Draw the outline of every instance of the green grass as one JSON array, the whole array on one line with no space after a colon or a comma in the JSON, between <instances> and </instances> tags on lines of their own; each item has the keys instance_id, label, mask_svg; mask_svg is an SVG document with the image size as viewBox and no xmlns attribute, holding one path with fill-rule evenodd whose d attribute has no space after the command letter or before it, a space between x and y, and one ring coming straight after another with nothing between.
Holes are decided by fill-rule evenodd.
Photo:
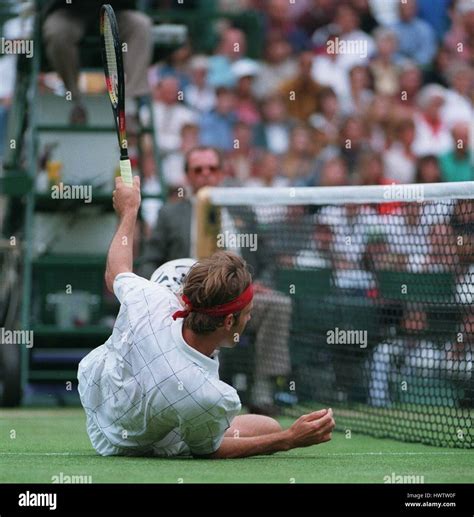
<instances>
[{"instance_id":1,"label":"green grass","mask_svg":"<svg viewBox=\"0 0 474 517\"><path fill-rule=\"evenodd\" d=\"M82 409L21 409L17 410L2 410L0 418L0 482L31 483L51 483L52 477L61 473L65 476L78 475L91 476L93 483L179 483L291 483L384 483L384 476L399 475L424 476L424 483L471 483L473 460L472 451L441 448L374 438L355 434L349 439L342 433L334 433L332 442L318 446L265 456L233 460L211 460L99 457L92 449L85 430L85 419ZM282 425L290 425L290 420L282 418ZM11 439L13 429L17 437Z\"/></svg>"}]
</instances>

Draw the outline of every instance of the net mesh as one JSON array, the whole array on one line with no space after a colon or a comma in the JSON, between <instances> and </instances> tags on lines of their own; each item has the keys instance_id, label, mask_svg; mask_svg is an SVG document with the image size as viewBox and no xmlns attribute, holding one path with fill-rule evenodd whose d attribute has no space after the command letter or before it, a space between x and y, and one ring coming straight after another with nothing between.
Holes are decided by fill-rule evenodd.
<instances>
[{"instance_id":1,"label":"net mesh","mask_svg":"<svg viewBox=\"0 0 474 517\"><path fill-rule=\"evenodd\" d=\"M439 199L430 201L284 205L253 205L244 190L241 204L234 199L230 207L219 201L207 214L216 230L217 247L238 251L251 266L258 286L251 323L235 349L221 351L221 376L239 390L243 402L251 406L265 403L280 406L284 413L295 417L322 407L333 407L338 430L347 434L358 433L452 447L472 447L474 324L474 241L474 202L469 199Z\"/></svg>"}]
</instances>

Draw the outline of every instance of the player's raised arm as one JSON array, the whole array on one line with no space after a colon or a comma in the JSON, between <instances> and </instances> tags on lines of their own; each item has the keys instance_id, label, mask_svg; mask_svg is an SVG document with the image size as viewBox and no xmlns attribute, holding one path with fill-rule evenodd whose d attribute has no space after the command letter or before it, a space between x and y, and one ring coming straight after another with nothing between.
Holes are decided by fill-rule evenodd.
<instances>
[{"instance_id":1,"label":"player's raised arm","mask_svg":"<svg viewBox=\"0 0 474 517\"><path fill-rule=\"evenodd\" d=\"M119 224L108 251L105 279L107 287L113 293L113 282L118 274L126 272L131 272L133 269L133 251L134 233L138 211L140 206L141 199L140 192L140 180L138 176L134 176L134 181L132 189L124 183L121 177L116 177L116 189L113 194L113 206L119 218Z\"/></svg>"}]
</instances>

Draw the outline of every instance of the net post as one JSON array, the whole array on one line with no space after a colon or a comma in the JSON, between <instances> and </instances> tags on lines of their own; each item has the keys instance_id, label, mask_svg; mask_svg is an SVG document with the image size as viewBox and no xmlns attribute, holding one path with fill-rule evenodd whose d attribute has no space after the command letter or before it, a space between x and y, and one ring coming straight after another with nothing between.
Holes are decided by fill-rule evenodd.
<instances>
[{"instance_id":1,"label":"net post","mask_svg":"<svg viewBox=\"0 0 474 517\"><path fill-rule=\"evenodd\" d=\"M193 255L200 259L211 256L217 249L217 236L220 229L220 208L211 203L210 189L206 187L199 190L196 196L196 202L193 206L193 217L196 221L196 235L195 248Z\"/></svg>"}]
</instances>

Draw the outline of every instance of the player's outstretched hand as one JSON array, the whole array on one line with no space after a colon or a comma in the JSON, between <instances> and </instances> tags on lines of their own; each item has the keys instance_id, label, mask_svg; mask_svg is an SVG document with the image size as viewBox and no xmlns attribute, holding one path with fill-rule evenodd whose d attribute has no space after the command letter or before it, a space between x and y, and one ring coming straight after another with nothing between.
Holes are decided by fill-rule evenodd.
<instances>
[{"instance_id":1,"label":"player's outstretched hand","mask_svg":"<svg viewBox=\"0 0 474 517\"><path fill-rule=\"evenodd\" d=\"M332 437L332 432L335 426L332 409L323 409L302 416L294 422L292 426L288 429L291 439L293 448L301 447L305 447L329 441Z\"/></svg>"},{"instance_id":2,"label":"player's outstretched hand","mask_svg":"<svg viewBox=\"0 0 474 517\"><path fill-rule=\"evenodd\" d=\"M141 201L140 188L140 180L139 176L133 176L133 186L131 187L124 183L121 177L115 177L115 189L113 193L113 205L117 215L121 218L128 214L132 214L136 215L140 206Z\"/></svg>"}]
</instances>

